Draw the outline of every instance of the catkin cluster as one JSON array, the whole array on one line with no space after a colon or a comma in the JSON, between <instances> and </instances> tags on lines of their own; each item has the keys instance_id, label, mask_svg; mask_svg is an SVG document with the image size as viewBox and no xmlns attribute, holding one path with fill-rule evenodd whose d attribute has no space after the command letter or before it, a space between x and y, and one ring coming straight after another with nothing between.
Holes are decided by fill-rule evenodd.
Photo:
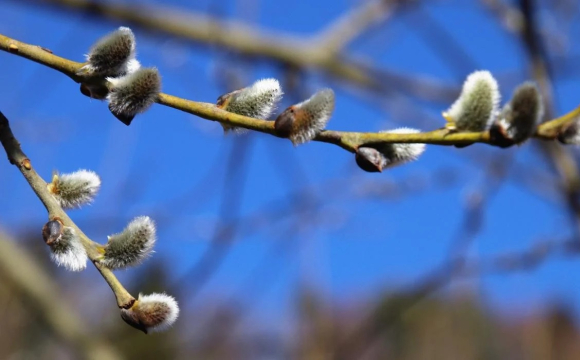
<instances>
[{"instance_id":1,"label":"catkin cluster","mask_svg":"<svg viewBox=\"0 0 580 360\"><path fill-rule=\"evenodd\" d=\"M504 147L522 143L534 134L544 115L544 109L542 97L536 85L531 82L526 82L516 88L509 102L508 101L500 111L499 107L501 98L497 82L489 71L476 71L468 76L463 86L460 96L447 111L442 114L447 121L447 128L452 131L479 132L489 130L495 144Z\"/></svg>"},{"instance_id":2,"label":"catkin cluster","mask_svg":"<svg viewBox=\"0 0 580 360\"><path fill-rule=\"evenodd\" d=\"M140 216L131 221L122 232L109 236L106 246L98 245L99 258L93 260L112 270L121 269L139 264L151 255L156 241L156 230L154 222L148 216ZM60 218L56 217L49 220L44 226L42 230L43 239L51 251L51 259L58 265L72 271L80 271L85 269L88 258L84 243L74 227L65 225ZM166 329L176 321L179 311L177 301L166 294L155 294L140 296L131 308L123 310L121 314L123 319L131 325L144 331L158 331ZM51 183L47 184L48 190L63 209L79 208L84 205L92 203L101 185L101 180L95 172L86 170L79 170L72 173L54 174Z\"/></svg>"},{"instance_id":3,"label":"catkin cluster","mask_svg":"<svg viewBox=\"0 0 580 360\"><path fill-rule=\"evenodd\" d=\"M130 125L135 116L146 111L156 100L161 90L161 76L155 67L143 68L136 58L136 41L133 33L129 27L120 27L119 29L98 40L91 48L86 57L86 63L78 73L89 78L97 76L106 78L110 84L106 97L109 109L114 116L126 125ZM82 91L93 97L102 98L100 88L87 81L81 87Z\"/></svg>"}]
</instances>

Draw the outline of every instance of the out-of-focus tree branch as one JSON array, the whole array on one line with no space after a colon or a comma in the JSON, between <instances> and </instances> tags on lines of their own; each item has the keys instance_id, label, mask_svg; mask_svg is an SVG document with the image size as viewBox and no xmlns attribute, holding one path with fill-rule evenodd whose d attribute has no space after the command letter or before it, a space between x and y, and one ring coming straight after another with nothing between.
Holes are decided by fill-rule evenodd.
<instances>
[{"instance_id":1,"label":"out-of-focus tree branch","mask_svg":"<svg viewBox=\"0 0 580 360\"><path fill-rule=\"evenodd\" d=\"M346 47L350 43L371 27L390 18L397 7L404 4L407 0L368 0L356 8L351 10L335 21L320 33L315 41L329 53L338 53Z\"/></svg>"},{"instance_id":2,"label":"out-of-focus tree branch","mask_svg":"<svg viewBox=\"0 0 580 360\"><path fill-rule=\"evenodd\" d=\"M102 18L112 19L153 31L162 33L201 45L222 47L245 56L269 59L294 68L316 69L339 80L368 89L383 92L388 92L394 89L422 99L447 103L452 101L456 94L456 88L402 75L383 69L377 68L369 64L342 54L338 56L335 50L351 40L371 22L379 20L397 3L406 0L372 0L339 20L323 31L324 38L340 38L329 48L322 46L318 36L303 38L270 30L266 31L259 31L252 27L235 21L224 21L201 14L181 9L141 4L137 6L107 2L97 2L90 0L27 0L32 3L50 6Z\"/></svg>"},{"instance_id":3,"label":"out-of-focus tree branch","mask_svg":"<svg viewBox=\"0 0 580 360\"><path fill-rule=\"evenodd\" d=\"M520 10L504 1L500 0L480 0L489 10L491 12L501 21L502 25L512 32L516 34L521 34L524 28L524 18Z\"/></svg>"},{"instance_id":4,"label":"out-of-focus tree branch","mask_svg":"<svg viewBox=\"0 0 580 360\"><path fill-rule=\"evenodd\" d=\"M45 321L57 336L76 349L85 359L108 360L122 359L121 355L108 343L93 331L87 331L87 327L66 304L60 296L61 292L57 283L53 281L39 265L6 234L0 230L0 277L6 281L26 298L30 300L30 310Z\"/></svg>"}]
</instances>

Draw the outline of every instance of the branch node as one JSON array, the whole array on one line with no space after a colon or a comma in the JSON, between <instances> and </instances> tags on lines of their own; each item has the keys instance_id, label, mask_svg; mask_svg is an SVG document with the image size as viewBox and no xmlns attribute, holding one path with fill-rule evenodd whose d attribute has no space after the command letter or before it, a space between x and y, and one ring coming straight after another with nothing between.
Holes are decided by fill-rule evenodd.
<instances>
[{"instance_id":1,"label":"branch node","mask_svg":"<svg viewBox=\"0 0 580 360\"><path fill-rule=\"evenodd\" d=\"M53 51L47 48L40 46L38 46L40 49L50 54L53 54Z\"/></svg>"},{"instance_id":2,"label":"branch node","mask_svg":"<svg viewBox=\"0 0 580 360\"><path fill-rule=\"evenodd\" d=\"M121 304L119 304L119 308L124 309L130 309L134 304L136 300L135 298L130 298L125 302Z\"/></svg>"},{"instance_id":3,"label":"branch node","mask_svg":"<svg viewBox=\"0 0 580 360\"><path fill-rule=\"evenodd\" d=\"M26 158L21 162L20 166L27 170L31 170L32 169L31 162L28 158Z\"/></svg>"}]
</instances>

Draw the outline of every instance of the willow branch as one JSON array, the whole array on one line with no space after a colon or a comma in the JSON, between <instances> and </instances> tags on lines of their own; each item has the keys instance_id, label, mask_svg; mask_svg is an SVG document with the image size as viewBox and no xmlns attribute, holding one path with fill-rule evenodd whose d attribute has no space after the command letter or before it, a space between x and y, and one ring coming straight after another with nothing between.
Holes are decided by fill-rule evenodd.
<instances>
[{"instance_id":1,"label":"willow branch","mask_svg":"<svg viewBox=\"0 0 580 360\"><path fill-rule=\"evenodd\" d=\"M89 335L83 323L58 296L60 292L58 286L34 260L10 238L0 230L0 275L28 300L31 305L30 307L54 332L57 336L82 352L84 359L114 360L123 358L109 343L93 334Z\"/></svg>"},{"instance_id":2,"label":"willow branch","mask_svg":"<svg viewBox=\"0 0 580 360\"><path fill-rule=\"evenodd\" d=\"M10 127L8 119L0 111L0 140L11 164L15 165L20 171L32 189L41 201L48 212L49 219L60 218L64 225L73 228L79 236L88 256L102 276L111 288L116 298L119 308L128 308L132 306L135 300L122 285L110 269L103 266L98 260L100 256L100 245L86 236L82 231L70 218L62 208L47 188L47 184L38 174L34 169L30 160L22 150L20 144L15 137Z\"/></svg>"},{"instance_id":3,"label":"willow branch","mask_svg":"<svg viewBox=\"0 0 580 360\"><path fill-rule=\"evenodd\" d=\"M355 152L358 147L367 145L385 143L420 143L440 145L462 145L474 143L483 143L492 144L489 132L467 132L451 133L443 128L428 132L408 134L398 134L363 132L349 132L326 130L317 135L314 141L329 143L339 146L350 152ZM188 100L167 94L161 93L157 99L157 103L209 120L218 122L233 126L240 127L275 136L274 123L270 121L252 118L228 112L218 108L213 104ZM75 62L55 55L41 47L20 42L0 34L0 50L23 57L61 72L77 82L92 79L85 79L75 74L82 67L83 63ZM550 140L555 139L563 127L580 116L580 106L561 117L549 121L539 126L534 137Z\"/></svg>"}]
</instances>

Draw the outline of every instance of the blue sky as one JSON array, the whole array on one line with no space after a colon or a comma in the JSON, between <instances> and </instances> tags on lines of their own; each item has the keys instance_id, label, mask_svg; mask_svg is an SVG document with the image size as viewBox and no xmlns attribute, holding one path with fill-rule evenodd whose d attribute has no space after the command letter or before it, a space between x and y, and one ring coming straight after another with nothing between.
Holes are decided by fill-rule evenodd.
<instances>
[{"instance_id":1,"label":"blue sky","mask_svg":"<svg viewBox=\"0 0 580 360\"><path fill-rule=\"evenodd\" d=\"M255 267L281 238L293 243L277 253L255 279L258 284L276 273L276 282L260 301L260 312L275 317L289 310L299 284L308 282L337 303L349 303L413 281L443 260L452 238L461 224L466 196L487 184L486 169L466 156L512 157L522 177L535 176L532 170L551 171L531 143L503 151L478 145L465 149L430 146L419 161L379 174L365 174L357 168L352 155L334 146L316 143L295 148L288 142L258 133L246 139L222 137L220 125L157 105L127 127L112 117L104 103L81 96L77 85L55 71L1 52L0 109L11 119L14 130L40 174L47 180L53 170L67 172L82 168L96 170L104 183L95 205L70 213L94 240L105 242L106 235L119 231L133 216L150 215L159 222L159 239L155 257L164 260L172 279L181 279L186 290L189 281L181 276L200 258L219 218L222 196L241 190L241 217L289 205L287 195L309 186L308 200L319 205L319 211L299 218L278 216L273 224L264 224L251 233L238 236L224 262L196 301L236 295L251 304L258 290L241 288ZM350 53L402 74L415 74L457 87L471 70L487 69L496 74L506 100L514 86L528 78L525 53L518 43L477 1L438 1L422 8L462 47L473 63L463 69L449 63L425 36L429 29L421 29L421 14L405 13L369 32L349 46ZM281 77L280 67L266 61L231 62L224 52L175 40L134 27L138 43L138 57L144 65L158 67L163 77L163 92L209 103L228 90L215 81L215 73L232 66L248 84L262 77ZM539 196L510 177L486 206L484 226L470 253L477 258L522 249L545 238L560 238L571 234L570 223L560 201ZM94 40L123 24L13 1L5 1L0 12L0 34L49 48L57 55L80 61ZM580 301L580 263L569 260L554 260L529 273L485 277L460 283L500 309L530 309L557 298L576 304ZM164 4L240 20L268 29L304 36L313 35L355 5L356 1L296 1L281 7L278 1L249 1L251 8L240 6L238 2L172 1ZM305 94L330 85L337 93L336 113L328 125L332 129L369 131L420 124L425 131L444 124L439 115L449 104L415 104L403 118L387 99L370 102L351 96L353 90L314 71L307 71L301 91ZM45 211L15 169L0 163L0 225L14 234L38 231L45 221ZM577 106L580 83L576 74L556 70L556 114L560 114ZM246 181L230 184L230 192L223 192L230 152L246 140ZM580 30L573 20L556 23L549 13L541 12L542 22L551 32L574 39ZM386 189L394 183L427 188L387 198L368 194L368 186ZM452 172L456 178L451 186L433 186L435 176ZM562 56L577 57L578 46L570 41ZM129 284L136 269L120 274ZM236 162L244 160L237 151Z\"/></svg>"}]
</instances>

